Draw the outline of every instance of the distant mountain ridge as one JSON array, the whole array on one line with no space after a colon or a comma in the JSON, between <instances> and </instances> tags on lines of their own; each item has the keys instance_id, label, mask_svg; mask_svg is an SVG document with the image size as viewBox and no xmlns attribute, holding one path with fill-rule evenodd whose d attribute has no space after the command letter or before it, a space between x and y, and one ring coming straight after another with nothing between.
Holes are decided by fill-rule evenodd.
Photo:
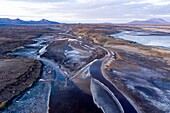
<instances>
[{"instance_id":1,"label":"distant mountain ridge","mask_svg":"<svg viewBox=\"0 0 170 113\"><path fill-rule=\"evenodd\" d=\"M0 24L15 24L13 25L18 24L59 24L59 22L51 21L44 19L37 21L32 20L28 21L25 21L18 18L16 19L2 18L0 18Z\"/></svg>"},{"instance_id":2,"label":"distant mountain ridge","mask_svg":"<svg viewBox=\"0 0 170 113\"><path fill-rule=\"evenodd\" d=\"M170 24L170 22L168 22L162 19L158 18L152 18L147 20L141 21L137 20L127 23L130 24Z\"/></svg>"}]
</instances>

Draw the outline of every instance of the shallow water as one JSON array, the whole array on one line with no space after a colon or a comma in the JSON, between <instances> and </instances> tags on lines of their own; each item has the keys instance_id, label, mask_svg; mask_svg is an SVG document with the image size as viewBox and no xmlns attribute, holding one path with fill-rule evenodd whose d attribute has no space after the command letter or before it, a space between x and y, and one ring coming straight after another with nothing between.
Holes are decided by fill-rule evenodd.
<instances>
[{"instance_id":1,"label":"shallow water","mask_svg":"<svg viewBox=\"0 0 170 113\"><path fill-rule=\"evenodd\" d=\"M155 35L151 35L148 33L141 32L129 31L125 31L123 32L111 35L112 36L114 36L116 38L121 38L127 40L133 41L138 43L141 44L149 46L158 46L163 47L170 48L170 36L165 36Z\"/></svg>"},{"instance_id":2,"label":"shallow water","mask_svg":"<svg viewBox=\"0 0 170 113\"><path fill-rule=\"evenodd\" d=\"M112 100L113 101L106 104L110 105L108 104L112 103L111 106L113 107L112 110L114 109L118 111L123 111L119 109L121 108L116 106L123 106L121 107L124 111L124 113L137 113L136 109L133 106L127 99L119 90L103 77L102 73L100 68L102 64L102 61L97 61L95 62L94 62L90 68L90 70L92 77L100 82L104 85L105 92L108 92L108 90L105 90L108 88L110 91L109 92L113 92L111 93L105 93L105 96L101 96L95 97L98 95L94 94L93 95L94 96L92 97L97 99L96 102L100 105L98 106L102 106L105 111L106 109L105 113L113 113L106 110L110 109L111 111L111 109L104 105L101 104L104 103L105 100L105 103L109 101L111 99L107 100L107 99L109 99L104 97L108 94L111 96ZM96 86L94 82L92 82L93 86L92 84L91 89L93 94L94 93L94 89L96 91L99 91L99 89L97 85ZM117 104L118 102L115 101L116 99L112 99L116 97L119 102L119 104L120 105L115 106L116 102ZM113 96L115 97L113 97L112 93L115 95ZM99 93L98 93L99 95L101 94ZM100 89L102 92L101 88Z\"/></svg>"}]
</instances>

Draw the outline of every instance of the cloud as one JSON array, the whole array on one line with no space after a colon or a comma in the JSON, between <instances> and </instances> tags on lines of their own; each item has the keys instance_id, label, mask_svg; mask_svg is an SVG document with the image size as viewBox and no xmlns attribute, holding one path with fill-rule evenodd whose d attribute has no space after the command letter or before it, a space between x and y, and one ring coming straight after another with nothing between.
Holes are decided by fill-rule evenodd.
<instances>
[{"instance_id":1,"label":"cloud","mask_svg":"<svg viewBox=\"0 0 170 113\"><path fill-rule=\"evenodd\" d=\"M75 0L8 0L11 1L18 1L16 2L20 1L18 2L24 2L22 1L26 2L39 3L51 3L64 2L70 2Z\"/></svg>"},{"instance_id":2,"label":"cloud","mask_svg":"<svg viewBox=\"0 0 170 113\"><path fill-rule=\"evenodd\" d=\"M29 20L35 19L36 20L44 18L57 21L64 22L88 22L86 23L93 22L109 22L118 23L131 21L135 19L144 19L160 17L167 19L165 20L170 20L170 4L168 0L153 0L155 1L147 0L2 0L1 4L0 5L0 17L19 18Z\"/></svg>"}]
</instances>

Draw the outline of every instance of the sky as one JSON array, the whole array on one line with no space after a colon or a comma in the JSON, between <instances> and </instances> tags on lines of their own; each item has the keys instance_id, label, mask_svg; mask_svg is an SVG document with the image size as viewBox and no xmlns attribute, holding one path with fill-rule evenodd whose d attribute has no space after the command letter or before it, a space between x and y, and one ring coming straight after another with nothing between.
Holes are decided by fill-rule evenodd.
<instances>
[{"instance_id":1,"label":"sky","mask_svg":"<svg viewBox=\"0 0 170 113\"><path fill-rule=\"evenodd\" d=\"M25 20L35 20L46 19L54 21L70 23L101 23L105 22L118 23L124 23L129 22L135 20L143 20L151 18L160 18L165 19L165 20L170 22L170 0L1 0L0 5L0 18L9 18L14 19L19 18Z\"/></svg>"}]
</instances>

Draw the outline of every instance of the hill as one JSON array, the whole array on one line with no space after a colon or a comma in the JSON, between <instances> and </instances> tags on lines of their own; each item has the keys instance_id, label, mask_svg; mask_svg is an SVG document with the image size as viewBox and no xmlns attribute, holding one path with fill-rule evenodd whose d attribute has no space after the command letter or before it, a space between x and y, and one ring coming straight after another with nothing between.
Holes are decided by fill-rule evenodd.
<instances>
[{"instance_id":1,"label":"hill","mask_svg":"<svg viewBox=\"0 0 170 113\"><path fill-rule=\"evenodd\" d=\"M34 20L29 21L25 21L17 18L18 19L1 18L0 19L0 24L14 24L12 25L19 24L59 24L59 22L51 21L44 19L37 21L32 21Z\"/></svg>"},{"instance_id":2,"label":"hill","mask_svg":"<svg viewBox=\"0 0 170 113\"><path fill-rule=\"evenodd\" d=\"M152 18L147 20L141 21L137 20L127 23L130 24L170 24L170 23L162 19L158 18Z\"/></svg>"}]
</instances>

